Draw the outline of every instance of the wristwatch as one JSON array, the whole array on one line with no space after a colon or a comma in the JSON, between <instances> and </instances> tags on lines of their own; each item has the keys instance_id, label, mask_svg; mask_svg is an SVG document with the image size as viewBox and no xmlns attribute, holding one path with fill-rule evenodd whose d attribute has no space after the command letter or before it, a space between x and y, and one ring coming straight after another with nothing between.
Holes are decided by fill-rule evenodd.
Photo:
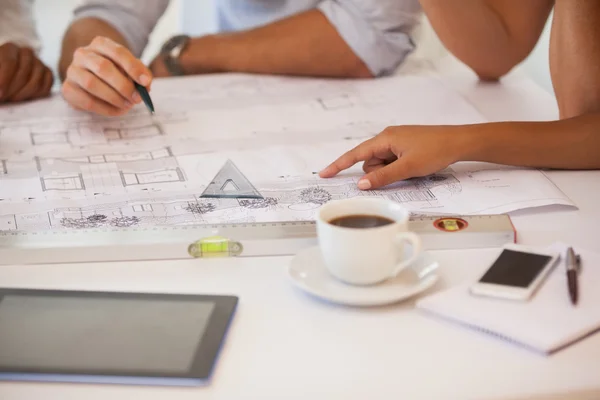
<instances>
[{"instance_id":1,"label":"wristwatch","mask_svg":"<svg viewBox=\"0 0 600 400\"><path fill-rule=\"evenodd\" d=\"M160 52L163 56L165 65L170 74L174 76L179 76L184 75L184 72L180 62L180 56L183 51L189 42L191 36L185 35L177 35L166 41L163 45Z\"/></svg>"}]
</instances>

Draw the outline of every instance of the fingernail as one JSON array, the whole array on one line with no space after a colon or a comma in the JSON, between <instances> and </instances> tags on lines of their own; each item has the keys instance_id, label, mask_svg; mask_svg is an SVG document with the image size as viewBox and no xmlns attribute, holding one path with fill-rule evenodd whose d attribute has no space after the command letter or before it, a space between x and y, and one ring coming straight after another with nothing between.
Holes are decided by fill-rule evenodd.
<instances>
[{"instance_id":1,"label":"fingernail","mask_svg":"<svg viewBox=\"0 0 600 400\"><path fill-rule=\"evenodd\" d=\"M150 82L151 79L150 78L148 75L141 75L139 79L140 83L145 86L147 86Z\"/></svg>"},{"instance_id":2,"label":"fingernail","mask_svg":"<svg viewBox=\"0 0 600 400\"><path fill-rule=\"evenodd\" d=\"M134 105L131 102L127 101L124 102L125 108L130 108Z\"/></svg>"},{"instance_id":3,"label":"fingernail","mask_svg":"<svg viewBox=\"0 0 600 400\"><path fill-rule=\"evenodd\" d=\"M361 179L360 181L359 179L358 185L357 183L359 189L363 190L367 190L371 188L371 184L369 180L365 179Z\"/></svg>"},{"instance_id":4,"label":"fingernail","mask_svg":"<svg viewBox=\"0 0 600 400\"><path fill-rule=\"evenodd\" d=\"M142 100L140 96L137 92L134 92L132 96L132 99L134 103L138 103Z\"/></svg>"}]
</instances>

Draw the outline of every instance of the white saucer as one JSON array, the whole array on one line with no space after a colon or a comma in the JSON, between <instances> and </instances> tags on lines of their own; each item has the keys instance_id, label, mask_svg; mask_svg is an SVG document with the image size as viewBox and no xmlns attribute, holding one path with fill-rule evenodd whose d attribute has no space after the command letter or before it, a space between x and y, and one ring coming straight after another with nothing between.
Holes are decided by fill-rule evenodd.
<instances>
[{"instance_id":1,"label":"white saucer","mask_svg":"<svg viewBox=\"0 0 600 400\"><path fill-rule=\"evenodd\" d=\"M405 269L396 277L375 285L361 286L346 284L333 277L326 269L319 247L314 246L299 253L294 257L287 271L290 278L296 286L313 295L322 299L346 305L359 306L373 306L391 304L401 301L420 293L431 287L438 280L437 269L439 265L426 250L413 264Z\"/></svg>"}]
</instances>

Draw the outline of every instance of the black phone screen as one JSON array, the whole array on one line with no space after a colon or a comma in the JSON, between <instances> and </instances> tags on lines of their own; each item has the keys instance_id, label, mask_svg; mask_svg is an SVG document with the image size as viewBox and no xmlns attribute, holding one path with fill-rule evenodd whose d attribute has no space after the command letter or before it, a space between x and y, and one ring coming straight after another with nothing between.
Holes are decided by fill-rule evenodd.
<instances>
[{"instance_id":1,"label":"black phone screen","mask_svg":"<svg viewBox=\"0 0 600 400\"><path fill-rule=\"evenodd\" d=\"M543 270L547 263L551 260L550 256L528 253L505 249L482 277L479 282L493 284L527 288Z\"/></svg>"}]
</instances>

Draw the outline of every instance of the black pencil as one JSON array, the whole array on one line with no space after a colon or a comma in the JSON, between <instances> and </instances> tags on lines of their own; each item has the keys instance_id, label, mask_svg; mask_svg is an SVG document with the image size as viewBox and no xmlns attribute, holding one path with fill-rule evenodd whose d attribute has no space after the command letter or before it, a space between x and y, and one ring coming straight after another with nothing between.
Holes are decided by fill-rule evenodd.
<instances>
[{"instance_id":1,"label":"black pencil","mask_svg":"<svg viewBox=\"0 0 600 400\"><path fill-rule=\"evenodd\" d=\"M148 109L153 115L155 111L154 107L148 92L145 87L141 85L134 81L134 84L137 91Z\"/></svg>"}]
</instances>

